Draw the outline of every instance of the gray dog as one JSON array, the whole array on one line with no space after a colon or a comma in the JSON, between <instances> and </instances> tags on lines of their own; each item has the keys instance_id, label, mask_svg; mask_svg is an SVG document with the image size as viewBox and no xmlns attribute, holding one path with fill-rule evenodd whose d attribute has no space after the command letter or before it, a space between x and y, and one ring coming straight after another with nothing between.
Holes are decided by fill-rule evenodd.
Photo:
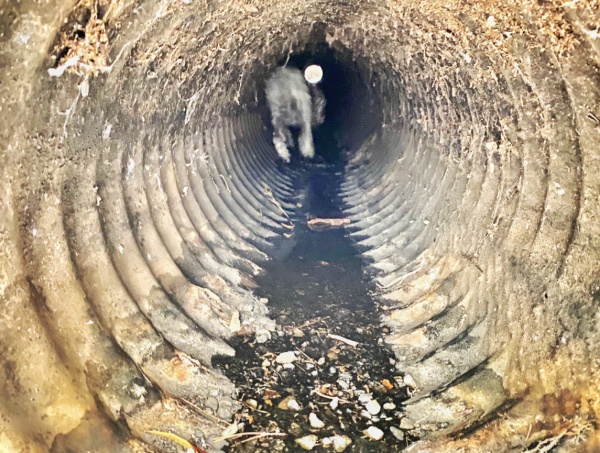
<instances>
[{"instance_id":1,"label":"gray dog","mask_svg":"<svg viewBox=\"0 0 600 453\"><path fill-rule=\"evenodd\" d=\"M325 99L323 94L316 84L307 84L300 70L286 67L278 67L266 83L266 97L271 113L272 124L274 129L273 136L273 143L279 156L287 163L291 162L289 148L293 148L294 142L289 127L300 127L299 143L300 153L307 158L314 158L314 147L312 133L312 128L323 123L324 119Z\"/></svg>"}]
</instances>

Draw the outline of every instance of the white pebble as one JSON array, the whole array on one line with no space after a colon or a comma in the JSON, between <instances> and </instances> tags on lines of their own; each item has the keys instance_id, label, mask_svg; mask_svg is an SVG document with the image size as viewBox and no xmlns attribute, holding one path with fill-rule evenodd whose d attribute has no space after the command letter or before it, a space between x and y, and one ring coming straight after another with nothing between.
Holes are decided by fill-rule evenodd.
<instances>
[{"instance_id":1,"label":"white pebble","mask_svg":"<svg viewBox=\"0 0 600 453\"><path fill-rule=\"evenodd\" d=\"M378 401L376 400L371 400L365 405L365 409L372 415L376 415L381 411L381 407Z\"/></svg>"},{"instance_id":2,"label":"white pebble","mask_svg":"<svg viewBox=\"0 0 600 453\"><path fill-rule=\"evenodd\" d=\"M404 440L404 432L401 430L395 427L390 427L390 431L394 437L400 441Z\"/></svg>"},{"instance_id":3,"label":"white pebble","mask_svg":"<svg viewBox=\"0 0 600 453\"><path fill-rule=\"evenodd\" d=\"M404 430L411 430L415 428L415 425L413 421L408 418L403 418L400 423L400 428Z\"/></svg>"},{"instance_id":4,"label":"white pebble","mask_svg":"<svg viewBox=\"0 0 600 453\"><path fill-rule=\"evenodd\" d=\"M339 404L339 399L338 397L334 397L330 402L329 405L332 410L336 410Z\"/></svg>"},{"instance_id":5,"label":"white pebble","mask_svg":"<svg viewBox=\"0 0 600 453\"><path fill-rule=\"evenodd\" d=\"M342 435L336 435L331 437L333 441L333 447L335 452L341 452L345 451L348 446L352 443L352 441L348 436Z\"/></svg>"},{"instance_id":6,"label":"white pebble","mask_svg":"<svg viewBox=\"0 0 600 453\"><path fill-rule=\"evenodd\" d=\"M326 424L321 420L318 417L315 413L311 413L309 416L309 422L312 428L319 429L323 428Z\"/></svg>"},{"instance_id":7,"label":"white pebble","mask_svg":"<svg viewBox=\"0 0 600 453\"><path fill-rule=\"evenodd\" d=\"M395 409L396 409L396 405L394 403L390 402L383 404L383 409L387 411L391 411Z\"/></svg>"},{"instance_id":8,"label":"white pebble","mask_svg":"<svg viewBox=\"0 0 600 453\"><path fill-rule=\"evenodd\" d=\"M405 384L410 387L412 388L416 388L418 387L414 379L410 374L406 374L403 379Z\"/></svg>"},{"instance_id":9,"label":"white pebble","mask_svg":"<svg viewBox=\"0 0 600 453\"><path fill-rule=\"evenodd\" d=\"M301 438L299 438L295 439L295 442L302 448L306 450L312 450L315 446L319 438L315 435L308 435Z\"/></svg>"},{"instance_id":10,"label":"white pebble","mask_svg":"<svg viewBox=\"0 0 600 453\"><path fill-rule=\"evenodd\" d=\"M298 402L294 399L290 399L287 403L287 409L293 411L300 411L301 409L301 408Z\"/></svg>"},{"instance_id":11,"label":"white pebble","mask_svg":"<svg viewBox=\"0 0 600 453\"><path fill-rule=\"evenodd\" d=\"M366 394L361 394L358 398L359 403L364 405L371 401L373 397L371 396L373 395L368 394L364 393Z\"/></svg>"},{"instance_id":12,"label":"white pebble","mask_svg":"<svg viewBox=\"0 0 600 453\"><path fill-rule=\"evenodd\" d=\"M295 362L297 360L296 353L293 351L289 351L280 354L276 357L275 361L280 364L287 364Z\"/></svg>"},{"instance_id":13,"label":"white pebble","mask_svg":"<svg viewBox=\"0 0 600 453\"><path fill-rule=\"evenodd\" d=\"M372 416L367 410L362 410L361 413L361 417L371 420Z\"/></svg>"},{"instance_id":14,"label":"white pebble","mask_svg":"<svg viewBox=\"0 0 600 453\"><path fill-rule=\"evenodd\" d=\"M363 431L367 436L368 437L373 440L378 440L382 439L384 434L382 430L374 426L370 426L367 430Z\"/></svg>"},{"instance_id":15,"label":"white pebble","mask_svg":"<svg viewBox=\"0 0 600 453\"><path fill-rule=\"evenodd\" d=\"M261 344L266 342L270 340L271 338L271 334L268 330L264 329L261 329L256 332L255 337L257 343Z\"/></svg>"}]
</instances>

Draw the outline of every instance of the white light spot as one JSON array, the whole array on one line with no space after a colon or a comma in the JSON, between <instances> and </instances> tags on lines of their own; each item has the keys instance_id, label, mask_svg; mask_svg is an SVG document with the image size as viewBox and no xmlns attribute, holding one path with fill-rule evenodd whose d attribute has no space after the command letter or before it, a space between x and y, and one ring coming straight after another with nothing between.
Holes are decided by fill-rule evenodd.
<instances>
[{"instance_id":1,"label":"white light spot","mask_svg":"<svg viewBox=\"0 0 600 453\"><path fill-rule=\"evenodd\" d=\"M318 83L322 80L323 76L323 72L322 68L318 65L310 65L305 69L304 74L305 78L309 83L314 84Z\"/></svg>"}]
</instances>

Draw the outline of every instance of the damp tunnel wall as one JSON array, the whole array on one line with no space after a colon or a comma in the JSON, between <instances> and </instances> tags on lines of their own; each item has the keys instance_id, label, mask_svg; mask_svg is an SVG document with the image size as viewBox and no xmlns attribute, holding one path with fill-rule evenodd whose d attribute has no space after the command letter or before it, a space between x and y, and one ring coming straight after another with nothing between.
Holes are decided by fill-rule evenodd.
<instances>
[{"instance_id":1,"label":"damp tunnel wall","mask_svg":"<svg viewBox=\"0 0 600 453\"><path fill-rule=\"evenodd\" d=\"M281 238L294 232L291 221L297 202L297 168L278 161L264 110L263 83L277 63L324 45L366 83L345 116L347 159L340 192L349 233L371 271L381 303L381 318L391 331L384 339L396 354L399 370L412 376L418 387L404 408L422 438L408 448L417 451L506 451L558 436L572 448L598 448L598 396L600 272L600 143L598 2L442 2L430 1L301 2L80 2L7 2L0 7L1 208L0 225L0 363L0 448L9 451L61 451L57 439L106 418L130 436L167 452L174 446L149 430L170 431L216 452L223 444L216 439L238 405L233 384L210 365L214 355L234 355L228 339L274 327L264 303L254 294L255 278ZM72 62L63 74L47 70ZM67 48L60 62L51 59ZM185 399L205 412L194 411Z\"/></svg>"}]
</instances>

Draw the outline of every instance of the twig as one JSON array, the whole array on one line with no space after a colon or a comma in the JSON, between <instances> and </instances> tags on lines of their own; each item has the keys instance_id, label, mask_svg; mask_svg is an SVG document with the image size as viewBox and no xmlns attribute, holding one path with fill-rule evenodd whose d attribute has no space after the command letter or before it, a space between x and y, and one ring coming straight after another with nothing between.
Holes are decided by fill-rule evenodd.
<instances>
[{"instance_id":1,"label":"twig","mask_svg":"<svg viewBox=\"0 0 600 453\"><path fill-rule=\"evenodd\" d=\"M242 432L244 433L239 433L223 436L218 437L213 439L215 441L229 440L233 440L247 436L253 436L253 439L256 439L264 437L284 437L288 436L288 433L280 433L258 432Z\"/></svg>"},{"instance_id":2,"label":"twig","mask_svg":"<svg viewBox=\"0 0 600 453\"><path fill-rule=\"evenodd\" d=\"M328 334L327 336L332 339L340 341L353 347L357 347L360 343L335 334Z\"/></svg>"}]
</instances>

